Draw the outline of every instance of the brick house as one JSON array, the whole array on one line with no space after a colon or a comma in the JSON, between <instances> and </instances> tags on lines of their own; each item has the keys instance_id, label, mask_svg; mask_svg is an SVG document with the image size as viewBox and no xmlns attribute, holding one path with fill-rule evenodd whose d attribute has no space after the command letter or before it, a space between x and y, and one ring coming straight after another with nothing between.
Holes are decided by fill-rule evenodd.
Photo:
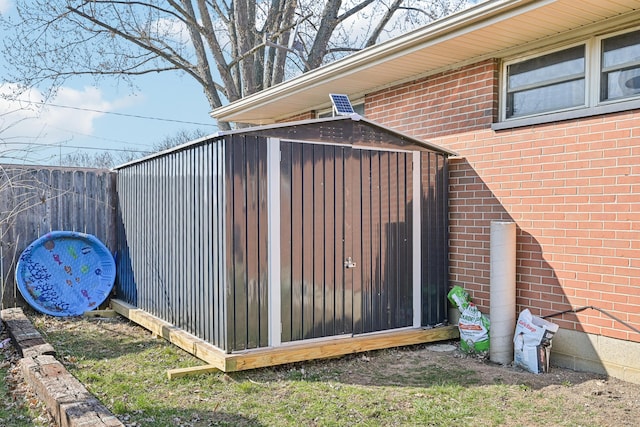
<instances>
[{"instance_id":1,"label":"brick house","mask_svg":"<svg viewBox=\"0 0 640 427\"><path fill-rule=\"evenodd\" d=\"M489 0L472 8L370 48L214 111L213 118L236 123L263 124L318 117L330 112L329 93L345 93L366 118L460 154L449 159L449 283L466 288L484 313L489 311L489 232L491 220L511 220L517 223L517 310L528 308L536 315L552 317L561 328L553 342L552 365L599 372L640 383L640 246L640 0ZM557 313L579 308L578 313Z\"/></svg>"}]
</instances>

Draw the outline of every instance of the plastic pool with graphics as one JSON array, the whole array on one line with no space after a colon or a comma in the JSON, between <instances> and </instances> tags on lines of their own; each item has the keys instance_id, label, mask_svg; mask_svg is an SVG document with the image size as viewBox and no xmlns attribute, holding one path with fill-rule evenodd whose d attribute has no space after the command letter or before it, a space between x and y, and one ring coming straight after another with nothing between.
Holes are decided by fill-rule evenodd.
<instances>
[{"instance_id":1,"label":"plastic pool with graphics","mask_svg":"<svg viewBox=\"0 0 640 427\"><path fill-rule=\"evenodd\" d=\"M75 232L61 231L53 231L41 237L29 245L22 253L16 267L16 283L21 294L32 307L43 313L55 316L76 316L96 308L106 299L113 288L116 269L113 257L106 246L93 235Z\"/></svg>"}]
</instances>

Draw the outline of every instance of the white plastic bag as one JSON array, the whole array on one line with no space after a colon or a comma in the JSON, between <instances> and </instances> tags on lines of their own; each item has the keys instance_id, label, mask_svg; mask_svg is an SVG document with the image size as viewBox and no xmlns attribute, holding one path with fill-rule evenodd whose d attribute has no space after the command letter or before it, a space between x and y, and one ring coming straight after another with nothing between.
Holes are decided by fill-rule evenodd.
<instances>
[{"instance_id":1,"label":"white plastic bag","mask_svg":"<svg viewBox=\"0 0 640 427\"><path fill-rule=\"evenodd\" d=\"M559 326L543 319L532 315L528 309L524 309L520 314L517 321L514 339L514 364L534 373L541 373L548 372L549 368L549 355L551 347L553 335L557 332Z\"/></svg>"}]
</instances>

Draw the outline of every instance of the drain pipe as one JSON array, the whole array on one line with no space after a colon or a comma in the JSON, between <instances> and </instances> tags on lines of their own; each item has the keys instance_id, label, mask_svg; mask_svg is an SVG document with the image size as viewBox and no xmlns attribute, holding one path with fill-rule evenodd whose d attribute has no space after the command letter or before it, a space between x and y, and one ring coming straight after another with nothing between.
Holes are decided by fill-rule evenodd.
<instances>
[{"instance_id":1,"label":"drain pipe","mask_svg":"<svg viewBox=\"0 0 640 427\"><path fill-rule=\"evenodd\" d=\"M492 221L490 231L490 349L489 353L491 362L507 365L513 361L513 336L516 324L516 224L512 222Z\"/></svg>"}]
</instances>

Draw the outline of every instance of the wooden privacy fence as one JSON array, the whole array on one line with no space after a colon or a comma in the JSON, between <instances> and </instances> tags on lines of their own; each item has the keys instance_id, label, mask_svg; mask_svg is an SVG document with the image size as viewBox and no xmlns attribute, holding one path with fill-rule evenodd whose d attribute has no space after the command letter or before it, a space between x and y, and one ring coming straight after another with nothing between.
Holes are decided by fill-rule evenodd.
<instances>
[{"instance_id":1,"label":"wooden privacy fence","mask_svg":"<svg viewBox=\"0 0 640 427\"><path fill-rule=\"evenodd\" d=\"M0 271L1 303L2 309L24 304L14 281L15 266L22 252L28 245L39 237L51 231L60 230L81 232L94 235L99 239L112 251L115 247L115 173L104 169L85 169L41 166L0 165Z\"/></svg>"}]
</instances>

